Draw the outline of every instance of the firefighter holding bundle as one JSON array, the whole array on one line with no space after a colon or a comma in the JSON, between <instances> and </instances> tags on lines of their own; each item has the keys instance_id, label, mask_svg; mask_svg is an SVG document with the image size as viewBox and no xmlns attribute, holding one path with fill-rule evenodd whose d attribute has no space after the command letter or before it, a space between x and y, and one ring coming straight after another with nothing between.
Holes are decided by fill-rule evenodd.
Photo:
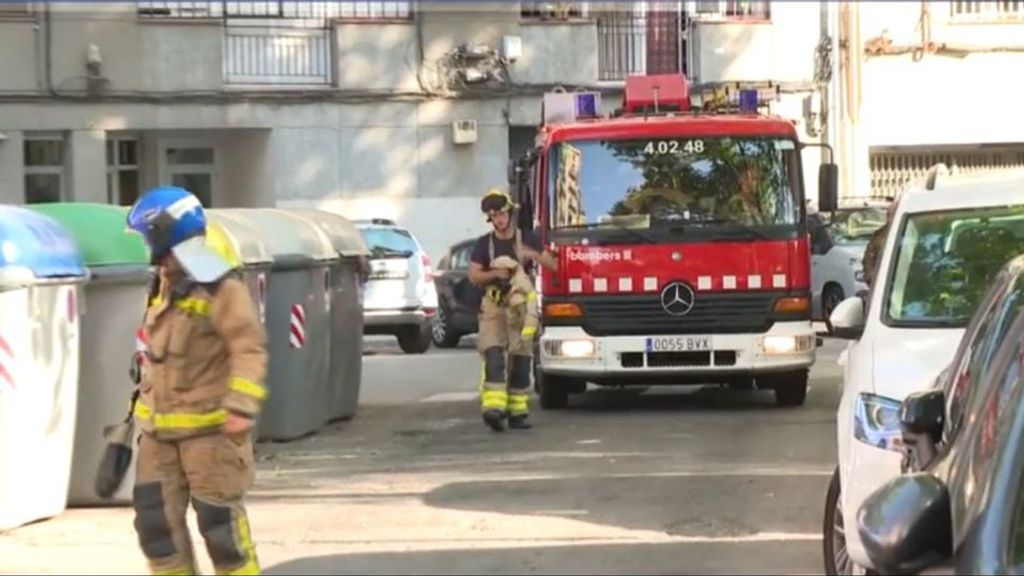
<instances>
[{"instance_id":1,"label":"firefighter holding bundle","mask_svg":"<svg viewBox=\"0 0 1024 576\"><path fill-rule=\"evenodd\" d=\"M508 427L514 429L527 429L531 427L527 420L529 413L528 395L534 343L538 322L536 295L532 280L533 264L537 263L553 271L557 270L557 262L535 234L522 232L514 223L515 204L507 193L492 188L481 200L481 209L492 226L492 231L478 239L471 258L469 278L474 284L485 287L479 315L478 349L482 356L483 370L481 389L481 408L484 422L495 431L503 431L507 419Z\"/></svg>"},{"instance_id":2,"label":"firefighter holding bundle","mask_svg":"<svg viewBox=\"0 0 1024 576\"><path fill-rule=\"evenodd\" d=\"M159 273L153 284L143 326L146 341L145 358L134 416L141 432L134 490L135 529L152 574L195 574L197 569L186 520L189 503L195 509L199 530L218 574L258 574L260 570L243 499L254 479L253 424L268 394L263 381L267 367L266 335L256 315L250 294L231 264L207 245L205 213L197 197L182 188L162 187L149 191L132 208L127 218L129 228L144 237Z\"/></svg>"}]
</instances>

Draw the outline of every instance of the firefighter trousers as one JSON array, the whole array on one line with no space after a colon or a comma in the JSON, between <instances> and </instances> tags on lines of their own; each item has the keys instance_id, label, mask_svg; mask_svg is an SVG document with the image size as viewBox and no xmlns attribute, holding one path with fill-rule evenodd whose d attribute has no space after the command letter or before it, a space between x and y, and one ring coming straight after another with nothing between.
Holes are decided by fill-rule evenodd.
<instances>
[{"instance_id":1,"label":"firefighter trousers","mask_svg":"<svg viewBox=\"0 0 1024 576\"><path fill-rule=\"evenodd\" d=\"M529 414L528 396L533 350L533 333L523 336L523 331L526 314L526 304L513 306L499 304L490 298L484 297L481 304L477 342L478 350L482 357L481 394L481 408L483 412L498 410L512 416L525 416Z\"/></svg>"},{"instance_id":2,"label":"firefighter trousers","mask_svg":"<svg viewBox=\"0 0 1024 576\"><path fill-rule=\"evenodd\" d=\"M259 574L260 570L243 500L254 479L253 450L251 432L241 436L228 436L218 432L196 437L171 441L159 440L145 433L140 437L134 493L135 520L134 525L143 552L148 560L152 574L198 574L186 518L190 501L195 510L199 531L205 541L206 549L218 574Z\"/></svg>"}]
</instances>

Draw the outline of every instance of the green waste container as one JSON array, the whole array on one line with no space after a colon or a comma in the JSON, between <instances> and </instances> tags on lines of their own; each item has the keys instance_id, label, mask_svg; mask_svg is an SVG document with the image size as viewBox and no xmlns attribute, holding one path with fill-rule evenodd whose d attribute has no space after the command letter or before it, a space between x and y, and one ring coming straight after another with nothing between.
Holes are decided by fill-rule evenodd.
<instances>
[{"instance_id":1,"label":"green waste container","mask_svg":"<svg viewBox=\"0 0 1024 576\"><path fill-rule=\"evenodd\" d=\"M340 215L320 210L302 209L290 210L310 220L326 234L339 258L331 268L331 292L330 321L331 343L330 378L332 393L330 420L351 419L357 412L361 385L363 334L363 309L361 299L360 275L370 253L360 232L349 220Z\"/></svg>"},{"instance_id":2,"label":"green waste container","mask_svg":"<svg viewBox=\"0 0 1024 576\"><path fill-rule=\"evenodd\" d=\"M330 357L330 268L337 257L327 236L309 221L297 215L276 209L235 208L218 210L219 214L236 217L256 229L273 260L267 285L266 327L270 354L267 381L269 395L257 427L257 439L283 441L292 440L315 432L330 419L331 388L329 379Z\"/></svg>"},{"instance_id":3,"label":"green waste container","mask_svg":"<svg viewBox=\"0 0 1024 576\"><path fill-rule=\"evenodd\" d=\"M148 251L141 236L127 232L126 219L128 208L94 203L29 204L28 208L48 216L68 230L79 247L90 277L84 287L80 369L75 440L68 500L69 506L110 505L131 504L136 450L122 485L110 500L102 500L95 493L95 476L106 446L103 429L126 418L132 387L127 370L135 347L136 332L143 322L151 270Z\"/></svg>"}]
</instances>

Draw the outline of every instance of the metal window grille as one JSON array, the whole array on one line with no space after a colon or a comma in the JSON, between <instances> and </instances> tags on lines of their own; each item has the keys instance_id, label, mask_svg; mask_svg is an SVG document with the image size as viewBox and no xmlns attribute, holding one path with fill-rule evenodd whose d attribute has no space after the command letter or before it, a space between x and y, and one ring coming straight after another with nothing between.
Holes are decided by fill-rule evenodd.
<instances>
[{"instance_id":1,"label":"metal window grille","mask_svg":"<svg viewBox=\"0 0 1024 576\"><path fill-rule=\"evenodd\" d=\"M685 22L682 2L640 2L625 10L604 10L597 14L599 73L600 80L611 81L621 80L631 75L685 72L684 30Z\"/></svg>"},{"instance_id":2,"label":"metal window grille","mask_svg":"<svg viewBox=\"0 0 1024 576\"><path fill-rule=\"evenodd\" d=\"M1001 21L1024 21L1024 1L1016 0L1010 1L958 1L950 2L951 18L956 21L996 22Z\"/></svg>"},{"instance_id":3,"label":"metal window grille","mask_svg":"<svg viewBox=\"0 0 1024 576\"><path fill-rule=\"evenodd\" d=\"M929 169L939 163L944 163L950 170L952 174L974 174L1019 169L1024 168L1024 145L986 148L958 149L954 148L913 149L872 151L870 155L870 195L874 198L896 197L906 190L908 186L925 177Z\"/></svg>"}]
</instances>

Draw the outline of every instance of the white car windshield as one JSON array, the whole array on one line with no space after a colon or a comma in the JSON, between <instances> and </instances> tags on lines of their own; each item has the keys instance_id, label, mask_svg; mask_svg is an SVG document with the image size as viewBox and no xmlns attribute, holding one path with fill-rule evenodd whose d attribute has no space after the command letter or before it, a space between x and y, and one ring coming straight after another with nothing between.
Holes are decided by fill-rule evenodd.
<instances>
[{"instance_id":1,"label":"white car windshield","mask_svg":"<svg viewBox=\"0 0 1024 576\"><path fill-rule=\"evenodd\" d=\"M869 207L860 209L843 210L838 212L828 226L828 232L834 243L841 245L866 245L874 233L886 224L886 212L884 208Z\"/></svg>"},{"instance_id":2,"label":"white car windshield","mask_svg":"<svg viewBox=\"0 0 1024 576\"><path fill-rule=\"evenodd\" d=\"M887 322L896 326L964 327L987 290L992 279L1007 262L1024 251L1024 204L913 214L905 218L899 229L900 234L891 275L887 285L886 312Z\"/></svg>"}]
</instances>

